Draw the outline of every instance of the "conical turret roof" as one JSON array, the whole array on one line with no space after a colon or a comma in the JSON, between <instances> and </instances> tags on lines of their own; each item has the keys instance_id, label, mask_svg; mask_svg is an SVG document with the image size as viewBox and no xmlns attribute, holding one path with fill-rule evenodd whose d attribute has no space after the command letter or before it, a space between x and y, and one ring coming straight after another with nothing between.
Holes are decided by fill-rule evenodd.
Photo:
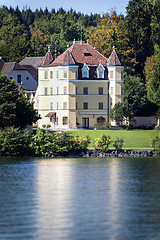
<instances>
[{"instance_id":1,"label":"conical turret roof","mask_svg":"<svg viewBox=\"0 0 160 240\"><path fill-rule=\"evenodd\" d=\"M122 65L115 50L114 48L113 50L109 58L108 57L107 65L110 66L122 66Z\"/></svg>"},{"instance_id":2,"label":"conical turret roof","mask_svg":"<svg viewBox=\"0 0 160 240\"><path fill-rule=\"evenodd\" d=\"M40 64L40 66L46 66L52 63L54 59L50 51L49 50L43 58Z\"/></svg>"}]
</instances>

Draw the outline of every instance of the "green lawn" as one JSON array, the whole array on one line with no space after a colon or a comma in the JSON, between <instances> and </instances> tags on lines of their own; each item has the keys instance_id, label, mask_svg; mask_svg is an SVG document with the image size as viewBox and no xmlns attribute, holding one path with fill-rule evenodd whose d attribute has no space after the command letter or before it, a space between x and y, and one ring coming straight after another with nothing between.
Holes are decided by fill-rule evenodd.
<instances>
[{"instance_id":1,"label":"green lawn","mask_svg":"<svg viewBox=\"0 0 160 240\"><path fill-rule=\"evenodd\" d=\"M110 135L110 136L112 140L113 141L117 138L115 137L121 137L125 140L124 141L123 149L140 149L138 150L145 149L151 149L150 147L149 140L151 136L154 136L159 134L158 130L75 130L73 131L68 131L67 134L69 135L76 136L74 135L82 136L86 136L88 135L91 139L91 144L90 142L89 148L93 148L94 146L94 139L100 137L103 133L106 134ZM113 142L112 143L110 146L111 149L113 145Z\"/></svg>"}]
</instances>

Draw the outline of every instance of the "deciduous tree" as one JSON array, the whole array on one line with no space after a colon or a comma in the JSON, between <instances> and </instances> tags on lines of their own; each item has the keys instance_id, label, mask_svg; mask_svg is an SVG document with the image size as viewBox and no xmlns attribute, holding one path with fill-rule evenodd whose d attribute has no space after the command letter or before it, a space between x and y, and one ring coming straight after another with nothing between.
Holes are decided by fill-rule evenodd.
<instances>
[{"instance_id":1,"label":"deciduous tree","mask_svg":"<svg viewBox=\"0 0 160 240\"><path fill-rule=\"evenodd\" d=\"M145 70L147 85L147 96L150 101L154 103L160 107L160 53L154 55L149 58L147 58L145 65Z\"/></svg>"},{"instance_id":2,"label":"deciduous tree","mask_svg":"<svg viewBox=\"0 0 160 240\"><path fill-rule=\"evenodd\" d=\"M30 125L34 122L36 122L39 118L38 114L36 112L33 108L33 103L30 103L25 96L25 94L18 91L18 87L16 85L14 81L10 81L7 77L7 76L0 74L0 128L3 128L9 126L13 126L23 128L27 126L25 125Z\"/></svg>"}]
</instances>

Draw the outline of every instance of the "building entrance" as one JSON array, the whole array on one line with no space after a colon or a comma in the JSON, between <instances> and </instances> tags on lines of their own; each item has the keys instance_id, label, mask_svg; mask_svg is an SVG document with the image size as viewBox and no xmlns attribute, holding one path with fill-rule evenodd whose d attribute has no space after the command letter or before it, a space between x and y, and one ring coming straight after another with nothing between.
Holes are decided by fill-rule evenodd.
<instances>
[{"instance_id":1,"label":"building entrance","mask_svg":"<svg viewBox=\"0 0 160 240\"><path fill-rule=\"evenodd\" d=\"M83 118L82 121L82 127L85 128L89 128L89 118Z\"/></svg>"}]
</instances>

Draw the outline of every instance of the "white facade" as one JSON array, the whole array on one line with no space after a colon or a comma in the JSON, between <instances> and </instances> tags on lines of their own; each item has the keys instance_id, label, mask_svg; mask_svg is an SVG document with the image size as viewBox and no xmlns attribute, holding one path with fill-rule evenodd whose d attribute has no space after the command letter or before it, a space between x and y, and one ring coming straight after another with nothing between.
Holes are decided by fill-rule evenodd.
<instances>
[{"instance_id":1,"label":"white facade","mask_svg":"<svg viewBox=\"0 0 160 240\"><path fill-rule=\"evenodd\" d=\"M37 82L27 70L15 70L15 69L11 71L8 76L9 79L14 79L16 80L16 84L18 85L22 85L26 90L31 91L36 91L38 83ZM20 76L19 79L21 78L21 82L19 81L18 83L18 76Z\"/></svg>"}]
</instances>

